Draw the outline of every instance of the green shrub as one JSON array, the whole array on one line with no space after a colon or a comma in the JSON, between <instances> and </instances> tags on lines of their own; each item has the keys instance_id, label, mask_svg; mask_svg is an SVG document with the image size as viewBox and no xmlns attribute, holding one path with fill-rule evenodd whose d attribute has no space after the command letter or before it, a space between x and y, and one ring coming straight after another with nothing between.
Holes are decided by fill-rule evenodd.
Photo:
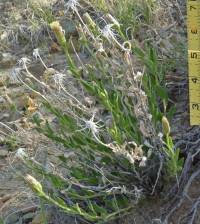
<instances>
[{"instance_id":1,"label":"green shrub","mask_svg":"<svg viewBox=\"0 0 200 224\"><path fill-rule=\"evenodd\" d=\"M164 77L160 67L155 49L148 44L143 50L124 38L123 32L117 23L108 24L101 28L86 14L77 25L79 33L79 41L83 50L88 56L87 64L78 57L81 66L77 64L68 50L69 44L59 23L54 21L50 26L54 33L66 56L68 69L67 74L56 73L51 77L57 88L54 92L49 83L45 84L30 75L28 68L24 66L30 77L46 88L47 93L42 95L44 107L54 116L56 123L41 120L37 115L33 115L33 120L36 125L37 130L58 144L62 144L64 148L74 152L74 157L73 161L63 155L59 157L66 172L53 171L49 170L33 159L21 153L21 158L36 175L40 174L52 189L47 191L45 184L40 183L30 176L26 176L25 179L37 195L48 202L56 205L70 215L78 215L89 221L96 223L104 223L123 215L128 214L138 201L146 195L155 193L157 187L162 186L163 175L177 176L183 164L179 160L179 151L174 152L174 148L171 137L163 131L164 137L160 136L163 114L167 113L166 108L168 97L163 81ZM79 90L83 91L83 97L74 96L68 89L64 79L70 74ZM86 106L83 98L89 95L98 104ZM77 17L82 18L77 9L78 5L70 5ZM139 60L139 69L134 62ZM140 70L142 65L144 69Z\"/></svg>"}]
</instances>

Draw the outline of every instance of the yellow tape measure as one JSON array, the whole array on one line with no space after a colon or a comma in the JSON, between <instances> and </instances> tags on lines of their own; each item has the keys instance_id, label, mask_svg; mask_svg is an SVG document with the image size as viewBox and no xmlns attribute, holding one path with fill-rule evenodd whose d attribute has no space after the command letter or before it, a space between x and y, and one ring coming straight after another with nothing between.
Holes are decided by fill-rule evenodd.
<instances>
[{"instance_id":1,"label":"yellow tape measure","mask_svg":"<svg viewBox=\"0 0 200 224\"><path fill-rule=\"evenodd\" d=\"M187 17L188 17L187 21L188 43L188 63L189 83L189 88L190 120L190 125L200 125L200 0L187 0Z\"/></svg>"}]
</instances>

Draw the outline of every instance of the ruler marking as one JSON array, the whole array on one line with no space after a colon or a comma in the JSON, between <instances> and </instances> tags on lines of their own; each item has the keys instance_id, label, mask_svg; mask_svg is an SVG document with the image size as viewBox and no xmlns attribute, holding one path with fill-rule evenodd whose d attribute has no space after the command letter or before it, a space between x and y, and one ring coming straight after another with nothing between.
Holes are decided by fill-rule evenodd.
<instances>
[{"instance_id":1,"label":"ruler marking","mask_svg":"<svg viewBox=\"0 0 200 224\"><path fill-rule=\"evenodd\" d=\"M188 44L188 63L189 95L190 117L190 124L193 125L200 125L200 0L187 0L187 22Z\"/></svg>"}]
</instances>

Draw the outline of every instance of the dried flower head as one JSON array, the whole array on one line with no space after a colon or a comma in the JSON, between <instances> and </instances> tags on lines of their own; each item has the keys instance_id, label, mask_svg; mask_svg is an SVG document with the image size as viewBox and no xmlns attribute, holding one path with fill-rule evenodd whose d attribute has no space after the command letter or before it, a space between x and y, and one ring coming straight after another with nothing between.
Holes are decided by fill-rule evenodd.
<instances>
[{"instance_id":1,"label":"dried flower head","mask_svg":"<svg viewBox=\"0 0 200 224\"><path fill-rule=\"evenodd\" d=\"M47 67L43 60L42 59L39 52L39 48L37 48L33 50L33 57L37 60L38 58L46 69L47 69Z\"/></svg>"},{"instance_id":2,"label":"dried flower head","mask_svg":"<svg viewBox=\"0 0 200 224\"><path fill-rule=\"evenodd\" d=\"M31 63L31 60L27 57L22 57L22 58L18 60L19 67L20 66L22 66L22 68L26 68L26 65Z\"/></svg>"},{"instance_id":3,"label":"dried flower head","mask_svg":"<svg viewBox=\"0 0 200 224\"><path fill-rule=\"evenodd\" d=\"M77 7L80 6L79 1L77 0L68 0L68 2L64 5L65 9L66 7L65 12L69 12L67 11L72 10L72 12L77 11Z\"/></svg>"},{"instance_id":4,"label":"dried flower head","mask_svg":"<svg viewBox=\"0 0 200 224\"><path fill-rule=\"evenodd\" d=\"M17 158L23 160L27 158L28 158L28 156L26 152L25 153L25 148L19 148L16 153L15 156Z\"/></svg>"},{"instance_id":5,"label":"dried flower head","mask_svg":"<svg viewBox=\"0 0 200 224\"><path fill-rule=\"evenodd\" d=\"M95 113L94 113L90 120L84 120L86 119L82 120L85 122L85 126L80 130L84 130L88 129L91 130L92 134L96 136L99 132L99 129L102 127L97 124L101 121L94 122Z\"/></svg>"},{"instance_id":6,"label":"dried flower head","mask_svg":"<svg viewBox=\"0 0 200 224\"><path fill-rule=\"evenodd\" d=\"M60 89L63 83L63 81L66 77L66 74L58 73L57 73L53 75L53 79L55 83L56 87L59 89L60 92Z\"/></svg>"},{"instance_id":7,"label":"dried flower head","mask_svg":"<svg viewBox=\"0 0 200 224\"><path fill-rule=\"evenodd\" d=\"M106 38L110 43L114 43L124 51L126 52L130 52L131 45L130 42L126 41L128 42L125 42L122 44L117 40L115 31L112 27L115 25L113 24L107 24L101 31L102 36Z\"/></svg>"},{"instance_id":8,"label":"dried flower head","mask_svg":"<svg viewBox=\"0 0 200 224\"><path fill-rule=\"evenodd\" d=\"M102 35L109 41L111 41L115 38L115 34L113 29L112 28L113 24L109 24L105 25L105 26L101 31Z\"/></svg>"}]
</instances>

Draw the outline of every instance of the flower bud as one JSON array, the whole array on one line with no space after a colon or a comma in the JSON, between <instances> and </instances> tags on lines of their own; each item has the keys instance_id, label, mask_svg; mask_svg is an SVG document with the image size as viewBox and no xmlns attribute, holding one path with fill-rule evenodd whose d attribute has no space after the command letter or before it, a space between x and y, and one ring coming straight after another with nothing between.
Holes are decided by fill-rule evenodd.
<instances>
[{"instance_id":1,"label":"flower bud","mask_svg":"<svg viewBox=\"0 0 200 224\"><path fill-rule=\"evenodd\" d=\"M91 17L88 13L84 13L83 16L83 18L85 22L90 28L94 29L96 26L96 24L95 23Z\"/></svg>"},{"instance_id":2,"label":"flower bud","mask_svg":"<svg viewBox=\"0 0 200 224\"><path fill-rule=\"evenodd\" d=\"M43 189L41 184L32 176L28 174L24 177L24 179L32 190L34 192L40 195L40 196L43 195Z\"/></svg>"},{"instance_id":3,"label":"flower bud","mask_svg":"<svg viewBox=\"0 0 200 224\"><path fill-rule=\"evenodd\" d=\"M53 32L57 33L62 32L62 27L61 27L59 22L57 21L55 21L51 23L50 26Z\"/></svg>"},{"instance_id":4,"label":"flower bud","mask_svg":"<svg viewBox=\"0 0 200 224\"><path fill-rule=\"evenodd\" d=\"M119 23L111 14L107 14L106 16L110 23L112 23L118 27L120 28L120 24Z\"/></svg>"},{"instance_id":5,"label":"flower bud","mask_svg":"<svg viewBox=\"0 0 200 224\"><path fill-rule=\"evenodd\" d=\"M50 26L50 27L55 34L58 41L61 45L66 44L66 39L62 28L59 22L57 21L55 21L51 23Z\"/></svg>"},{"instance_id":6,"label":"flower bud","mask_svg":"<svg viewBox=\"0 0 200 224\"><path fill-rule=\"evenodd\" d=\"M162 118L162 123L163 133L166 137L167 136L170 134L170 126L168 120L164 115Z\"/></svg>"}]
</instances>

